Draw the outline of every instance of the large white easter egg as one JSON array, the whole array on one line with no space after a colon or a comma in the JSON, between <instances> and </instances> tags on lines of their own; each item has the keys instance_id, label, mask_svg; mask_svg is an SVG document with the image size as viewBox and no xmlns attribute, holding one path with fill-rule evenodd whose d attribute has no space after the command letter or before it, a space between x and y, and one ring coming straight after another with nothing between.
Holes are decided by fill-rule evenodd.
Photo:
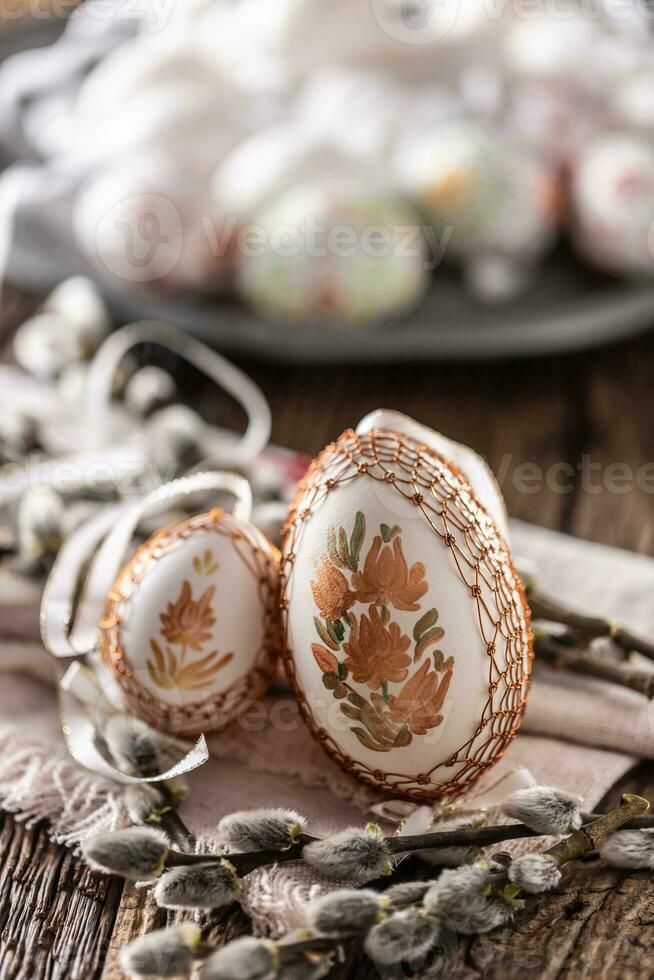
<instances>
[{"instance_id":1,"label":"large white easter egg","mask_svg":"<svg viewBox=\"0 0 654 980\"><path fill-rule=\"evenodd\" d=\"M281 607L283 611L285 665L308 727L326 750L344 768L368 784L391 795L422 801L461 795L502 757L519 727L527 695L533 655L529 608L504 535L497 527L506 521L499 491L479 456L452 443L435 433L393 413L375 413L356 432L348 430L316 458L297 492L283 535ZM476 471L465 473L451 459L456 455Z\"/></svg>"},{"instance_id":2,"label":"large white easter egg","mask_svg":"<svg viewBox=\"0 0 654 980\"><path fill-rule=\"evenodd\" d=\"M103 661L112 672L131 710L153 726L178 736L218 730L235 717L244 702L260 697L267 688L274 669L279 640L278 579L278 552L256 528L218 509L154 533L121 572L108 595L105 618L101 624L101 650Z\"/></svg>"}]
</instances>

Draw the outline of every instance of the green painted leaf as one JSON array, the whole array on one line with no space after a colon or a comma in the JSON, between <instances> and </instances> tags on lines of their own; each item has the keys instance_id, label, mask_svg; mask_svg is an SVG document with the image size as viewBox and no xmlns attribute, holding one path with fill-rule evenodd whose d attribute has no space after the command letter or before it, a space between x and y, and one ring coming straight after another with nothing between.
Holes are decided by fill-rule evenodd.
<instances>
[{"instance_id":1,"label":"green painted leaf","mask_svg":"<svg viewBox=\"0 0 654 980\"><path fill-rule=\"evenodd\" d=\"M355 521L350 540L350 552L352 560L354 564L354 571L358 570L358 563L361 549L365 535L366 526L364 514L359 510L355 517Z\"/></svg>"},{"instance_id":2,"label":"green painted leaf","mask_svg":"<svg viewBox=\"0 0 654 980\"><path fill-rule=\"evenodd\" d=\"M346 679L348 675L348 671L347 668L343 662L339 662L338 669L338 675L340 680L342 681Z\"/></svg>"},{"instance_id":3,"label":"green painted leaf","mask_svg":"<svg viewBox=\"0 0 654 980\"><path fill-rule=\"evenodd\" d=\"M340 645L340 641L333 621L327 620L325 624L328 633L333 643L336 644L336 648L338 649Z\"/></svg>"},{"instance_id":4,"label":"green painted leaf","mask_svg":"<svg viewBox=\"0 0 654 980\"><path fill-rule=\"evenodd\" d=\"M332 622L333 629L337 639L340 644L344 640L345 634L344 626L340 620L337 620Z\"/></svg>"},{"instance_id":5,"label":"green painted leaf","mask_svg":"<svg viewBox=\"0 0 654 980\"><path fill-rule=\"evenodd\" d=\"M330 635L320 619L314 616L314 624L319 637L325 644L326 646L335 651L340 648L337 640Z\"/></svg>"},{"instance_id":6,"label":"green painted leaf","mask_svg":"<svg viewBox=\"0 0 654 980\"><path fill-rule=\"evenodd\" d=\"M340 709L343 714L351 720L354 720L360 722L361 719L359 710L346 703L340 704Z\"/></svg>"},{"instance_id":7,"label":"green painted leaf","mask_svg":"<svg viewBox=\"0 0 654 980\"><path fill-rule=\"evenodd\" d=\"M327 533L327 549L330 560L338 567L344 567L340 557L337 543L336 534L334 528L330 527Z\"/></svg>"},{"instance_id":8,"label":"green painted leaf","mask_svg":"<svg viewBox=\"0 0 654 980\"><path fill-rule=\"evenodd\" d=\"M413 736L406 726L403 725L397 735L394 743L396 747L400 748L409 746L413 740Z\"/></svg>"},{"instance_id":9,"label":"green painted leaf","mask_svg":"<svg viewBox=\"0 0 654 980\"><path fill-rule=\"evenodd\" d=\"M339 530L338 539L338 547L339 555L344 566L355 572L356 568L349 551L349 546L345 530L342 526Z\"/></svg>"},{"instance_id":10,"label":"green painted leaf","mask_svg":"<svg viewBox=\"0 0 654 980\"><path fill-rule=\"evenodd\" d=\"M339 682L339 679L336 673L331 672L327 672L322 675L322 682L326 689L333 691L337 686Z\"/></svg>"},{"instance_id":11,"label":"green painted leaf","mask_svg":"<svg viewBox=\"0 0 654 980\"><path fill-rule=\"evenodd\" d=\"M414 658L414 662L420 658L430 646L440 641L445 636L445 631L440 627L434 627L422 636L420 640L416 645Z\"/></svg>"},{"instance_id":12,"label":"green painted leaf","mask_svg":"<svg viewBox=\"0 0 654 980\"><path fill-rule=\"evenodd\" d=\"M417 622L414 627L413 634L414 640L419 641L422 635L428 630L435 625L439 617L438 609L432 608L425 613Z\"/></svg>"},{"instance_id":13,"label":"green painted leaf","mask_svg":"<svg viewBox=\"0 0 654 980\"><path fill-rule=\"evenodd\" d=\"M390 543L397 535L401 533L401 528L397 525L390 527L386 524L380 524L380 531L382 539L385 543Z\"/></svg>"},{"instance_id":14,"label":"green painted leaf","mask_svg":"<svg viewBox=\"0 0 654 980\"><path fill-rule=\"evenodd\" d=\"M372 751L379 752L389 752L392 746L380 745L375 742L365 730L357 727L353 727L349 730L355 735L362 745Z\"/></svg>"}]
</instances>

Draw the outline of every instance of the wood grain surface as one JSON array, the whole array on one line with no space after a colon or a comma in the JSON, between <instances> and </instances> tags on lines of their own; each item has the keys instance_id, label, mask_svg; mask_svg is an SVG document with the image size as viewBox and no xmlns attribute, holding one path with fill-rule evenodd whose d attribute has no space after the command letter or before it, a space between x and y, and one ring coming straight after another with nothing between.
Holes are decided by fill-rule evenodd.
<instances>
[{"instance_id":1,"label":"wood grain surface","mask_svg":"<svg viewBox=\"0 0 654 980\"><path fill-rule=\"evenodd\" d=\"M589 355L539 361L461 366L441 364L406 367L292 367L287 371L252 362L243 363L267 394L274 412L273 441L312 454L374 407L397 408L471 446L486 457L498 473L511 515L587 538L654 555L654 336ZM45 827L27 829L5 814L0 837L0 980L122 980L116 954L128 940L173 918L155 907L145 892L111 879L90 874L71 854L48 842ZM647 873L624 875L593 861L571 870L560 893L531 899L514 927L471 940L460 939L441 975L453 978L525 978L642 978L654 976L654 879ZM219 943L247 930L247 922L240 911L204 918L206 938ZM621 790L639 791L654 800L654 766L642 763L608 794L605 804L616 802ZM339 980L372 980L380 974L354 949L332 975ZM2 325L5 338L30 305L12 293L3 300ZM224 423L239 420L230 406L208 393L200 396L202 413ZM195 379L189 379L189 390L198 388Z\"/></svg>"}]
</instances>

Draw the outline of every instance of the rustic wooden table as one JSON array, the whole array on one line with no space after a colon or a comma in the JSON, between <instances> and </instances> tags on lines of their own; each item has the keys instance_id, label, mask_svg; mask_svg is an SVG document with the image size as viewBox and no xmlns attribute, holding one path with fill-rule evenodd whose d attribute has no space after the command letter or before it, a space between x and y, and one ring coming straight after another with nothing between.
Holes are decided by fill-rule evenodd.
<instances>
[{"instance_id":1,"label":"rustic wooden table","mask_svg":"<svg viewBox=\"0 0 654 980\"><path fill-rule=\"evenodd\" d=\"M483 453L499 475L511 514L517 517L583 537L654 555L654 340L653 336L610 350L546 361L455 366L445 364L363 368L346 366L282 369L252 362L244 365L261 385L272 404L275 442L312 453L375 406L393 407L410 414ZM0 979L5 980L119 980L118 952L129 939L173 919L133 886L89 873L76 857L48 841L46 826L28 831L7 814L0 835ZM645 872L626 876L594 862L569 874L563 893L531 900L515 927L461 942L446 975L456 978L579 978L641 978L654 976L654 879ZM222 942L248 929L242 914L207 916L206 932L212 941ZM608 804L627 788L654 799L654 768L643 763L606 797ZM379 974L353 949L347 962L333 974L341 980L371 980ZM3 303L2 320L5 336L28 308L18 295L9 295Z\"/></svg>"}]
</instances>

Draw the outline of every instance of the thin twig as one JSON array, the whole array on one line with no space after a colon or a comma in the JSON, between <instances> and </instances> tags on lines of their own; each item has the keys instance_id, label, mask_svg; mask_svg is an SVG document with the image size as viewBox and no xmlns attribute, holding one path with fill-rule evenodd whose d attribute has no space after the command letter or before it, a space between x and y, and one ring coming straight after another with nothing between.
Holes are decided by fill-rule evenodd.
<instances>
[{"instance_id":1,"label":"thin twig","mask_svg":"<svg viewBox=\"0 0 654 980\"><path fill-rule=\"evenodd\" d=\"M632 794L624 794L619 806L614 810L585 825L580 829L574 831L571 835L544 852L555 860L559 866L570 861L596 851L607 837L636 817L649 809L649 802L643 798Z\"/></svg>"},{"instance_id":2,"label":"thin twig","mask_svg":"<svg viewBox=\"0 0 654 980\"><path fill-rule=\"evenodd\" d=\"M639 693L650 699L654 698L654 672L633 669L622 663L609 661L605 658L594 655L591 651L572 646L562 637L558 637L544 631L534 630L536 657L546 661L552 667L581 675L595 677Z\"/></svg>"},{"instance_id":3,"label":"thin twig","mask_svg":"<svg viewBox=\"0 0 654 980\"><path fill-rule=\"evenodd\" d=\"M654 661L654 642L634 634L610 619L585 615L576 611L541 593L533 587L527 587L527 596L531 610L534 619L541 619L567 626L587 642L599 638L610 638L624 653L637 652Z\"/></svg>"}]
</instances>

